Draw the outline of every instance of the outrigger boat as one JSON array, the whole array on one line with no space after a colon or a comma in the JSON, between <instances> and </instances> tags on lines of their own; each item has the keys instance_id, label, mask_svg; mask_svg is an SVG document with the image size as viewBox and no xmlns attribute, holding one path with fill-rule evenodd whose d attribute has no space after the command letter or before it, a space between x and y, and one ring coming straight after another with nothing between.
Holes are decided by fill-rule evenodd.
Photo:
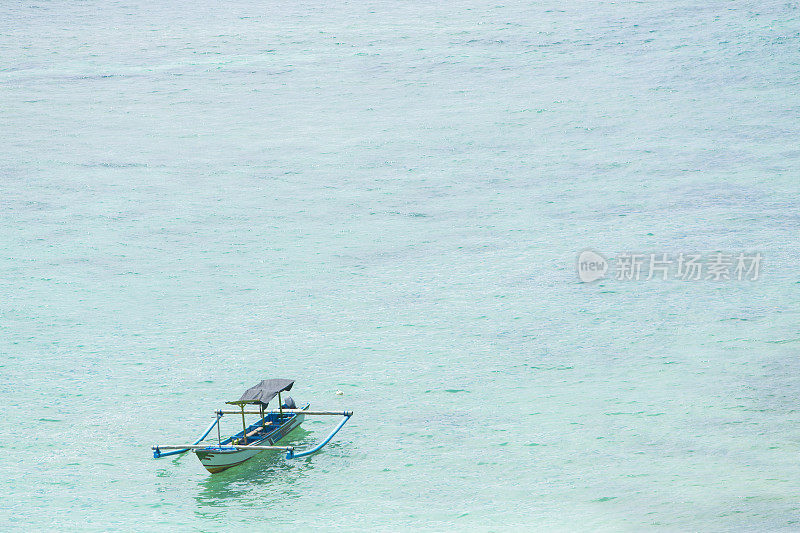
<instances>
[{"instance_id":1,"label":"outrigger boat","mask_svg":"<svg viewBox=\"0 0 800 533\"><path fill-rule=\"evenodd\" d=\"M154 459L182 454L191 450L195 453L202 464L210 473L217 473L242 463L264 451L284 451L287 459L301 458L316 453L325 446L352 416L352 411L311 411L308 403L303 407L298 409L290 396L281 401L281 392L291 390L295 380L277 379L263 380L246 391L239 400L225 403L239 407L239 411L215 410L215 419L199 439L192 444L184 445L156 445L152 446ZM329 415L343 417L337 427L318 445L310 449L298 451L292 446L275 446L279 441L302 423L306 416ZM225 414L240 414L242 419L242 431L222 440L219 421ZM216 445L200 444L216 426L218 441ZM267 410L268 403L277 395L279 409ZM259 415L259 419L250 425L246 424L246 415ZM258 405L259 411L245 411L247 405Z\"/></svg>"}]
</instances>

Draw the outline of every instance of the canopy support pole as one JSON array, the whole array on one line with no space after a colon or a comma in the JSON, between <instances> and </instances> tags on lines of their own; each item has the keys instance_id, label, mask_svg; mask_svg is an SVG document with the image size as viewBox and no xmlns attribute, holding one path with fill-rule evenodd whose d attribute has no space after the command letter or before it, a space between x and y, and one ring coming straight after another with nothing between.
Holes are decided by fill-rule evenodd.
<instances>
[{"instance_id":1,"label":"canopy support pole","mask_svg":"<svg viewBox=\"0 0 800 533\"><path fill-rule=\"evenodd\" d=\"M241 404L241 412L243 428L243 444L247 445L247 431L245 419L244 404Z\"/></svg>"},{"instance_id":2,"label":"canopy support pole","mask_svg":"<svg viewBox=\"0 0 800 533\"><path fill-rule=\"evenodd\" d=\"M280 392L278 392L279 406L279 420L282 421L282 403L281 396Z\"/></svg>"}]
</instances>

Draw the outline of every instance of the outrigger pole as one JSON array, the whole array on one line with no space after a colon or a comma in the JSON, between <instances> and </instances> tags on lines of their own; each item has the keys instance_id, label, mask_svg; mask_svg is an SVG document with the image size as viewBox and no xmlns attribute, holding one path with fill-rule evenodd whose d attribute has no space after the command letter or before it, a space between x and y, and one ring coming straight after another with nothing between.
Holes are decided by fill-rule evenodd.
<instances>
[{"instance_id":1,"label":"outrigger pole","mask_svg":"<svg viewBox=\"0 0 800 533\"><path fill-rule=\"evenodd\" d=\"M294 449L288 450L286 457L288 459L294 459L314 454L326 445L345 424L352 415L352 412L344 412L342 422L329 434L327 438L314 448L297 453L294 452Z\"/></svg>"},{"instance_id":2,"label":"outrigger pole","mask_svg":"<svg viewBox=\"0 0 800 533\"><path fill-rule=\"evenodd\" d=\"M282 413L312 415L321 415L344 416L352 416L353 412L351 411L314 411L299 409L284 409L282 410L264 410L263 413L266 414ZM219 410L214 412L221 415L228 414L239 414L241 411ZM245 411L245 414L261 414L261 411Z\"/></svg>"},{"instance_id":3,"label":"outrigger pole","mask_svg":"<svg viewBox=\"0 0 800 533\"><path fill-rule=\"evenodd\" d=\"M328 444L331 440L353 415L353 411L307 411L300 409L283 410L288 413L300 413L308 415L334 415L343 416L342 420L332 432L319 444L311 449L295 453L294 447L241 445L226 445L220 446L219 425L219 419L225 414L262 414L256 411L245 412L242 405L242 411L227 411L219 410L215 411L215 420L208 428L204 434L191 445L156 445L152 447L154 458L158 458L181 454L194 449L210 449L209 445L199 445L215 426L218 428L218 444L216 448L221 450L230 449L244 450L248 449L257 450L278 450L287 452L286 459L293 459L312 455ZM276 413L279 411L271 410L263 413ZM246 440L246 426L243 436ZM160 450L173 450L164 453Z\"/></svg>"},{"instance_id":4,"label":"outrigger pole","mask_svg":"<svg viewBox=\"0 0 800 533\"><path fill-rule=\"evenodd\" d=\"M165 453L160 453L158 445L153 447L154 453L154 458L158 458L167 456L178 455L186 452L193 448L192 447L197 445L202 442L215 426L217 426L219 436L219 420L224 413L218 412L216 414L215 420L207 429L202 436L195 441L192 445L179 447L173 451Z\"/></svg>"},{"instance_id":5,"label":"outrigger pole","mask_svg":"<svg viewBox=\"0 0 800 533\"><path fill-rule=\"evenodd\" d=\"M155 445L151 448L154 450L154 454L159 453L159 458L168 455L174 452L163 453L158 452L163 449L187 451L193 449L234 450L274 450L291 452L295 448L291 446L269 446L247 445L229 445L225 445L216 447L212 447L207 445Z\"/></svg>"}]
</instances>

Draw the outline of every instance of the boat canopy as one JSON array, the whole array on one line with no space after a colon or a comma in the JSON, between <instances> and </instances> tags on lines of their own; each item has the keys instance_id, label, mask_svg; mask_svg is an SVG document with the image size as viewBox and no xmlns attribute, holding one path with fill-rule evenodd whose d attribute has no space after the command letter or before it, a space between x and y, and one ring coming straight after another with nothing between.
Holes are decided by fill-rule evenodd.
<instances>
[{"instance_id":1,"label":"boat canopy","mask_svg":"<svg viewBox=\"0 0 800 533\"><path fill-rule=\"evenodd\" d=\"M267 380L263 380L254 386L245 391L239 400L225 403L236 405L253 404L260 404L265 406L277 395L281 392L291 390L295 380L281 379L271 379Z\"/></svg>"}]
</instances>

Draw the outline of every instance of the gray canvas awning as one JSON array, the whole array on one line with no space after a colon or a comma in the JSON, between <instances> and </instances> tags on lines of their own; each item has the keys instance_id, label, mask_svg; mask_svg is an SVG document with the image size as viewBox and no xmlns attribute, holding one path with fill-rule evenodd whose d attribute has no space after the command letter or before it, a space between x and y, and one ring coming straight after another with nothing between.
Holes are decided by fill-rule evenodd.
<instances>
[{"instance_id":1,"label":"gray canvas awning","mask_svg":"<svg viewBox=\"0 0 800 533\"><path fill-rule=\"evenodd\" d=\"M254 386L246 390L239 400L225 403L238 405L249 404L262 404L265 406L277 395L281 392L291 390L295 380L281 379L271 379L267 380L263 380Z\"/></svg>"}]
</instances>

